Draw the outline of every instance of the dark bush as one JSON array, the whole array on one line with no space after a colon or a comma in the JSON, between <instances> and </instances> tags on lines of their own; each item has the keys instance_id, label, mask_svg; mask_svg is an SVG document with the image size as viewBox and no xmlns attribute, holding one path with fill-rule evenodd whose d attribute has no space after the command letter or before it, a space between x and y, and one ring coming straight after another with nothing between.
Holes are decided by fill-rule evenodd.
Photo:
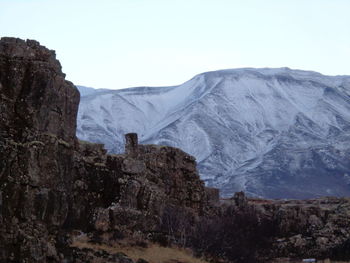
<instances>
[{"instance_id":1,"label":"dark bush","mask_svg":"<svg viewBox=\"0 0 350 263\"><path fill-rule=\"evenodd\" d=\"M226 214L220 217L208 218L203 218L200 223L197 224L196 230L192 236L191 244L198 254L208 256L214 258L220 258L235 262L259 262L259 259L264 256L263 252L268 250L272 243L271 239L276 232L275 226L271 220L260 218L257 215L253 210L249 209L237 211L228 209Z\"/></svg>"},{"instance_id":2,"label":"dark bush","mask_svg":"<svg viewBox=\"0 0 350 263\"><path fill-rule=\"evenodd\" d=\"M139 240L135 242L135 246L139 247L146 248L148 247L148 243L144 241L140 240Z\"/></svg>"},{"instance_id":3,"label":"dark bush","mask_svg":"<svg viewBox=\"0 0 350 263\"><path fill-rule=\"evenodd\" d=\"M190 211L183 208L169 206L164 208L163 214L161 219L160 230L163 233L168 237L168 243L176 243L176 244L184 247L188 245L188 242L190 238L194 224L193 216Z\"/></svg>"},{"instance_id":4,"label":"dark bush","mask_svg":"<svg viewBox=\"0 0 350 263\"><path fill-rule=\"evenodd\" d=\"M113 233L112 238L114 240L120 240L125 238L125 236L121 231L117 230L116 229Z\"/></svg>"},{"instance_id":5,"label":"dark bush","mask_svg":"<svg viewBox=\"0 0 350 263\"><path fill-rule=\"evenodd\" d=\"M171 245L169 241L169 239L167 233L154 233L152 236L151 240L156 243L157 243L161 246L166 247Z\"/></svg>"},{"instance_id":6,"label":"dark bush","mask_svg":"<svg viewBox=\"0 0 350 263\"><path fill-rule=\"evenodd\" d=\"M160 240L164 245L168 245L172 243L192 248L197 256L204 256L216 260L223 259L230 262L236 262L255 263L263 260L267 256L263 253L270 250L272 243L272 237L276 234L277 230L274 223L271 219L260 217L256 211L249 207L242 208L237 208L237 206L227 207L221 216L203 217L195 220L189 211L180 208L172 207L167 207L164 211L160 227L163 239L167 236L167 240Z\"/></svg>"},{"instance_id":7,"label":"dark bush","mask_svg":"<svg viewBox=\"0 0 350 263\"><path fill-rule=\"evenodd\" d=\"M330 256L332 259L342 261L346 261L350 260L350 239L347 239L346 241L332 249Z\"/></svg>"}]
</instances>

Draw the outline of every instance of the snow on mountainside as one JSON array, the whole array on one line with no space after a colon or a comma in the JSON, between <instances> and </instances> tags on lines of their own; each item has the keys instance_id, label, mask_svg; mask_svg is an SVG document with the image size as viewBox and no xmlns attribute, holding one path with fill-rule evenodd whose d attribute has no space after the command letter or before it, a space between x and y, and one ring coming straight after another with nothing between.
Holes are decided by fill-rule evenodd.
<instances>
[{"instance_id":1,"label":"snow on mountainside","mask_svg":"<svg viewBox=\"0 0 350 263\"><path fill-rule=\"evenodd\" d=\"M181 85L170 87L143 87L120 90L101 90L82 96L78 116L78 129L77 136L81 139L105 144L107 149L112 152L123 152L123 134L130 132L138 132L141 143L168 145L178 147L196 157L201 178L210 186L219 187L223 196L228 196L239 190L243 190L252 195L274 198L306 198L324 195L350 195L350 76L324 76L315 72L285 69L253 69L247 68L203 73Z\"/></svg>"},{"instance_id":2,"label":"snow on mountainside","mask_svg":"<svg viewBox=\"0 0 350 263\"><path fill-rule=\"evenodd\" d=\"M81 86L77 86L77 87L79 90L81 96L85 96L88 95L102 91L104 91L107 89L96 89L89 87Z\"/></svg>"}]
</instances>

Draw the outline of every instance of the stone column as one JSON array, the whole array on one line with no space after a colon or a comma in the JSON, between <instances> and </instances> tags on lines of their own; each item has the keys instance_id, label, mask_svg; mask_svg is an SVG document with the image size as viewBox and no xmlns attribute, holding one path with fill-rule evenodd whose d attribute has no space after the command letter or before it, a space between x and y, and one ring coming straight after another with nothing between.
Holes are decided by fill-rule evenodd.
<instances>
[{"instance_id":1,"label":"stone column","mask_svg":"<svg viewBox=\"0 0 350 263\"><path fill-rule=\"evenodd\" d=\"M129 134L125 134L125 152L126 154L131 156L132 157L137 157L138 153L138 138L137 133L127 133Z\"/></svg>"},{"instance_id":2,"label":"stone column","mask_svg":"<svg viewBox=\"0 0 350 263\"><path fill-rule=\"evenodd\" d=\"M243 208L247 206L248 204L248 200L243 191L239 192L237 192L235 193L233 198L235 202L235 203L239 208Z\"/></svg>"}]
</instances>

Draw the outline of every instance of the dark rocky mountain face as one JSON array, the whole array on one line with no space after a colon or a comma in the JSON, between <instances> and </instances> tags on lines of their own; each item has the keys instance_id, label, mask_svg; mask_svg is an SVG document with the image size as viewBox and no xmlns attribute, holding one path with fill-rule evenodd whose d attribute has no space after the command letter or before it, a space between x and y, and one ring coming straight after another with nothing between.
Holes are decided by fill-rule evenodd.
<instances>
[{"instance_id":1,"label":"dark rocky mountain face","mask_svg":"<svg viewBox=\"0 0 350 263\"><path fill-rule=\"evenodd\" d=\"M4 136L13 138L14 140L24 142L33 140L37 135L45 133L51 134L70 143L74 143L75 138L76 125L77 105L79 102L79 93L72 83L65 80L65 76L61 71L61 65L55 58L55 53L41 46L35 41L30 41L24 42L17 39L3 38L0 47L0 63L1 101L1 132Z\"/></svg>"},{"instance_id":2,"label":"dark rocky mountain face","mask_svg":"<svg viewBox=\"0 0 350 263\"><path fill-rule=\"evenodd\" d=\"M227 253L226 262L246 262L247 258L261 261L278 256L285 257L318 256L323 257L349 255L341 251L348 247L350 236L350 200L345 198L327 198L303 201L277 201L254 199L246 199L243 193L236 194L234 198L220 201L218 189L204 187L204 183L199 178L194 157L177 148L153 145L138 145L137 134L127 134L124 154L108 155L102 145L77 140L75 136L79 93L71 83L66 81L53 52L33 41L8 38L1 38L0 43L0 258L0 263L16 262L41 263L48 262L61 263L86 262L97 263L104 262L131 263L135 262L123 254L113 252L111 242L123 235L130 237L138 236L146 240L173 240L177 245L186 236L187 246L218 261ZM91 238L80 248L73 242L82 236ZM262 232L268 236L261 239Z\"/></svg>"},{"instance_id":3,"label":"dark rocky mountain face","mask_svg":"<svg viewBox=\"0 0 350 263\"><path fill-rule=\"evenodd\" d=\"M55 246L48 241L52 238L50 231L56 234L58 228L65 223L70 207L69 203L72 199L72 187L73 177L70 172L74 169L74 146L77 140L75 136L77 107L79 100L79 93L73 85L65 80L59 63L55 58L54 52L40 46L38 42L9 38L2 38L0 42L0 114L1 118L0 153L0 261L17 262L24 260L28 262L44 262L49 249Z\"/></svg>"}]
</instances>

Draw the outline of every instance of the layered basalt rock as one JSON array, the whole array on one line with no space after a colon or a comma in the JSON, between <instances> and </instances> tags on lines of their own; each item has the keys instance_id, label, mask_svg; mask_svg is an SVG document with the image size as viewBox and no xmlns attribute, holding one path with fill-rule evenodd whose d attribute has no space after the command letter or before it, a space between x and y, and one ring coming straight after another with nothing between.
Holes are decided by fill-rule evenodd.
<instances>
[{"instance_id":1,"label":"layered basalt rock","mask_svg":"<svg viewBox=\"0 0 350 263\"><path fill-rule=\"evenodd\" d=\"M343 198L325 197L320 199L298 201L294 200L275 202L269 205L260 206L263 212L272 216L278 227L278 237L276 237L273 248L273 252L275 256L313 258L337 258L344 259L346 253L345 249L339 253L338 248L341 247L350 240L350 198Z\"/></svg>"},{"instance_id":2,"label":"layered basalt rock","mask_svg":"<svg viewBox=\"0 0 350 263\"><path fill-rule=\"evenodd\" d=\"M36 41L7 38L2 38L0 42L0 195L0 262L45 262L49 257L57 256L55 245L57 231L66 221L72 199L72 183L74 178L70 172L74 166L74 158L76 118L79 100L79 93L72 83L65 81L59 62L55 58L54 52L43 47Z\"/></svg>"},{"instance_id":3,"label":"layered basalt rock","mask_svg":"<svg viewBox=\"0 0 350 263\"><path fill-rule=\"evenodd\" d=\"M80 220L78 225L85 225L90 228L89 222L93 222L93 228L102 231L116 230L121 231L135 231L150 232L155 231L159 223L164 207L169 206L174 206L189 210L196 215L204 214L211 200L207 194L203 182L199 179L194 158L176 148L152 145L125 144L129 154L113 155L106 155L101 150L100 146L87 143L80 142L80 151L86 154L76 159L75 166L76 181L74 185L76 197L74 204L78 206L72 210L76 214L71 217ZM91 154L87 156L87 150L83 149L96 147L95 150L89 150ZM126 135L126 142L130 141L130 137L135 135ZM90 213L90 217L85 216Z\"/></svg>"},{"instance_id":4,"label":"layered basalt rock","mask_svg":"<svg viewBox=\"0 0 350 263\"><path fill-rule=\"evenodd\" d=\"M76 138L76 118L79 101L79 93L72 83L66 81L54 52L45 48L35 41L10 38L1 38L0 46L0 262L66 262L73 261L72 252L69 248L70 231L74 229L81 231L122 231L132 233L137 230L146 233L155 231L165 206L177 206L190 211L194 215L203 214L209 200L206 194L203 182L199 179L194 158L178 149L158 146L137 146L137 135L127 135L126 155L107 155L102 145L80 142Z\"/></svg>"},{"instance_id":5,"label":"layered basalt rock","mask_svg":"<svg viewBox=\"0 0 350 263\"><path fill-rule=\"evenodd\" d=\"M65 80L65 76L62 72L60 63L55 57L55 52L40 45L38 42L31 40L24 41L20 39L8 38L2 38L0 42L0 89L1 99L0 118L1 120L0 125L1 135L21 142L32 141L38 136L44 133L48 133L57 137L71 144L76 140L76 118L80 96L73 84Z\"/></svg>"},{"instance_id":6,"label":"layered basalt rock","mask_svg":"<svg viewBox=\"0 0 350 263\"><path fill-rule=\"evenodd\" d=\"M348 246L350 238L350 198L345 198L325 197L316 199L304 200L271 200L248 198L240 191L231 199L224 201L225 205L233 205L238 210L253 210L255 215L261 220L267 220L273 223L274 231L271 241L271 247L269 251L263 251L272 258L316 258L320 259L331 258L349 260L349 253L344 249Z\"/></svg>"}]
</instances>

